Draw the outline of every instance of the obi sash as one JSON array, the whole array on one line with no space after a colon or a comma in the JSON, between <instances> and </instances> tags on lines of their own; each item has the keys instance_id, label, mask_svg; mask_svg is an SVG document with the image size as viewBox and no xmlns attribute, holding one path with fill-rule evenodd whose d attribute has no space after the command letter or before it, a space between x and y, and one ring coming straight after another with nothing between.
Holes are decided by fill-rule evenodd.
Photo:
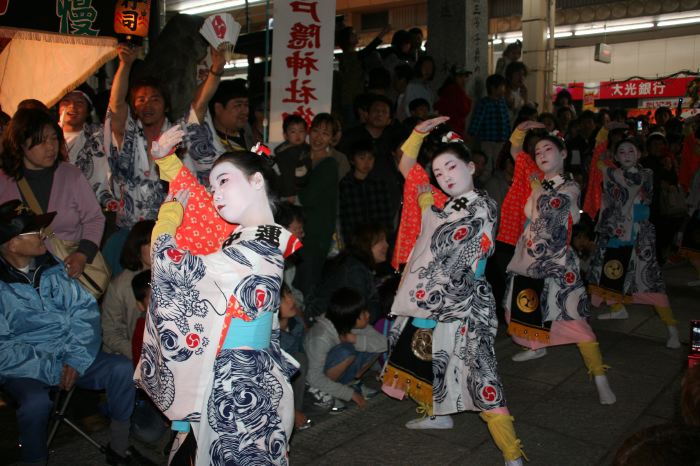
<instances>
[{"instance_id":1,"label":"obi sash","mask_svg":"<svg viewBox=\"0 0 700 466\"><path fill-rule=\"evenodd\" d=\"M231 349L245 347L259 350L268 348L270 344L272 329L273 312L263 312L257 319L250 321L245 321L239 318L232 318L223 344L221 349Z\"/></svg>"},{"instance_id":2,"label":"obi sash","mask_svg":"<svg viewBox=\"0 0 700 466\"><path fill-rule=\"evenodd\" d=\"M545 322L542 307L541 296L544 285L544 279L537 279L516 274L513 278L512 290L510 308L510 320L508 328L508 333L524 339L539 341L545 343L549 343L549 333L551 326L551 321Z\"/></svg>"}]
</instances>

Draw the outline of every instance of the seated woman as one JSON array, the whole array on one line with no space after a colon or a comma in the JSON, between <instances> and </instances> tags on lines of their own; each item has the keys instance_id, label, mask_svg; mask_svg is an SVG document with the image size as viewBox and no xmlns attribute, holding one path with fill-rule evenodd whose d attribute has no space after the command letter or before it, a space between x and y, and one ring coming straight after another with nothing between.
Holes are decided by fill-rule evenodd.
<instances>
[{"instance_id":1,"label":"seated woman","mask_svg":"<svg viewBox=\"0 0 700 466\"><path fill-rule=\"evenodd\" d=\"M525 361L546 355L546 346L576 343L589 371L594 377L601 404L613 404L617 400L609 385L596 337L586 320L589 316L588 299L581 274L577 255L569 244L573 224L579 220L579 188L570 175L564 172L564 160L567 155L563 140L547 134L535 146L536 162L543 175L542 181L537 178L523 210L526 217L525 229L518 242L513 257L508 265L509 283L505 302L508 331L514 341L528 349L514 356L514 361Z\"/></svg>"},{"instance_id":2,"label":"seated woman","mask_svg":"<svg viewBox=\"0 0 700 466\"><path fill-rule=\"evenodd\" d=\"M597 226L597 251L592 257L588 288L593 306L598 306L604 302L610 304L610 311L598 315L598 319L624 319L628 317L624 303L651 304L668 328L667 348L680 348L679 334L666 292L661 269L656 258L656 237L654 227L649 220L650 205L652 201L653 171L638 165L641 154L641 148L638 141L630 138L619 141L614 147L615 160L619 166L609 166L601 160L596 168L602 172L602 205Z\"/></svg>"},{"instance_id":3,"label":"seated woman","mask_svg":"<svg viewBox=\"0 0 700 466\"><path fill-rule=\"evenodd\" d=\"M24 108L15 113L5 132L0 177L0 203L15 199L21 199L36 213L54 211L58 213L50 226L57 239L72 242L74 251L62 258L68 275L72 278L81 277L87 263L92 263L98 254L105 223L105 219L92 187L79 169L61 159L60 152L65 144L62 130L46 111L36 108ZM46 238L45 243L52 255L57 253L53 240ZM107 276L104 285L109 281Z\"/></svg>"},{"instance_id":4,"label":"seated woman","mask_svg":"<svg viewBox=\"0 0 700 466\"><path fill-rule=\"evenodd\" d=\"M304 344L309 363L308 382L311 388L334 397L334 402L331 413L345 409L345 401L353 401L359 408L365 408L365 396L369 396L370 392L362 386L360 380L364 374L387 348L386 338L369 325L369 311L362 296L357 290L342 288L335 291L331 297L326 313L319 319L306 335Z\"/></svg>"},{"instance_id":5,"label":"seated woman","mask_svg":"<svg viewBox=\"0 0 700 466\"><path fill-rule=\"evenodd\" d=\"M136 371L136 382L172 421L175 429L192 430L197 442L196 464L288 464L288 442L294 422L293 398L289 378L296 371L297 363L279 348L278 315L284 256L295 251L300 244L291 234L273 221L270 192L271 169L268 157L248 152L225 153L214 162L210 178L213 196L200 195L192 211L188 205L189 193L186 189L170 195L161 208L153 233L152 252L152 303L147 319L141 360ZM178 248L174 235L186 214L196 217L198 210L206 211L212 202L217 214L228 223L238 225L217 252L204 255ZM184 134L177 126L163 133L151 152L156 157L171 155ZM184 168L177 157L170 156L157 161L162 172L177 179Z\"/></svg>"},{"instance_id":6,"label":"seated woman","mask_svg":"<svg viewBox=\"0 0 700 466\"><path fill-rule=\"evenodd\" d=\"M370 314L370 320L373 324L382 314L380 298L377 286L377 279L375 275L376 267L386 261L388 245L384 228L377 224L361 226L352 238L348 248L328 263L324 269L324 278L307 299L304 314L306 318L319 316L326 310L332 294L340 288L351 288L356 290L365 297Z\"/></svg>"},{"instance_id":7,"label":"seated woman","mask_svg":"<svg viewBox=\"0 0 700 466\"><path fill-rule=\"evenodd\" d=\"M132 350L134 330L138 320L142 315L132 289L132 279L142 271L150 269L151 265L151 259L150 244L154 221L142 221L135 224L128 235L121 256L121 264L124 270L112 280L103 300L101 318L103 338L103 347L106 352L120 354L132 359Z\"/></svg>"},{"instance_id":8,"label":"seated woman","mask_svg":"<svg viewBox=\"0 0 700 466\"><path fill-rule=\"evenodd\" d=\"M497 372L494 343L497 327L494 298L484 275L486 260L493 252L493 238L497 212L495 202L482 192L474 190L475 167L463 142L448 132L442 145L435 149L431 164L432 181L450 196L443 209L435 208L430 186L424 186L417 201L423 212L421 232L409 260L392 309L393 314L399 315L391 331L392 350L383 379L383 390L389 395L401 399L407 395L419 403L419 411L428 416L412 420L405 425L410 429L449 429L454 425L450 414L471 410L480 412L508 465L521 465L523 454L506 403L501 382Z\"/></svg>"}]
</instances>

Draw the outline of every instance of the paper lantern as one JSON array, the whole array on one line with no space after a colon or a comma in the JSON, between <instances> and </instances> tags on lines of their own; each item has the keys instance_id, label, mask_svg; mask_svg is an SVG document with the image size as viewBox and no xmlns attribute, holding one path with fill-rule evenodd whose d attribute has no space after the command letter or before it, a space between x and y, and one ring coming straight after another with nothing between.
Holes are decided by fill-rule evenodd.
<instances>
[{"instance_id":1,"label":"paper lantern","mask_svg":"<svg viewBox=\"0 0 700 466\"><path fill-rule=\"evenodd\" d=\"M144 37L148 35L150 16L150 8L151 0L117 0L115 8L114 21L114 30L116 34L126 39L126 41L134 43L141 43Z\"/></svg>"}]
</instances>

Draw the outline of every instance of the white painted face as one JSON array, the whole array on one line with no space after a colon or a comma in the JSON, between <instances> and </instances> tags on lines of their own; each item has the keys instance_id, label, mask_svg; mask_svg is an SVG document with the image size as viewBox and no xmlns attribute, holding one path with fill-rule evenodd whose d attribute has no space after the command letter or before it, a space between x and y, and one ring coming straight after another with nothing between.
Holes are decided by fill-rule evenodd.
<instances>
[{"instance_id":1,"label":"white painted face","mask_svg":"<svg viewBox=\"0 0 700 466\"><path fill-rule=\"evenodd\" d=\"M566 157L566 150L561 150L551 141L547 139L542 139L535 145L535 160L538 166L546 176L548 175L555 176L564 172L564 161Z\"/></svg>"},{"instance_id":2,"label":"white painted face","mask_svg":"<svg viewBox=\"0 0 700 466\"><path fill-rule=\"evenodd\" d=\"M260 172L248 177L231 162L221 162L214 167L210 175L210 183L213 196L214 206L223 219L231 223L243 224L246 213L253 209L260 196L260 189L264 190L264 180Z\"/></svg>"},{"instance_id":3,"label":"white painted face","mask_svg":"<svg viewBox=\"0 0 700 466\"><path fill-rule=\"evenodd\" d=\"M640 158L640 154L638 149L632 143L626 142L622 142L618 147L615 156L616 159L620 164L623 168L629 168L635 166Z\"/></svg>"},{"instance_id":4,"label":"white painted face","mask_svg":"<svg viewBox=\"0 0 700 466\"><path fill-rule=\"evenodd\" d=\"M441 189L450 196L454 197L462 195L474 189L473 176L475 172L475 166L473 162L466 163L451 152L446 152L439 155L433 159L432 166L433 173Z\"/></svg>"}]
</instances>

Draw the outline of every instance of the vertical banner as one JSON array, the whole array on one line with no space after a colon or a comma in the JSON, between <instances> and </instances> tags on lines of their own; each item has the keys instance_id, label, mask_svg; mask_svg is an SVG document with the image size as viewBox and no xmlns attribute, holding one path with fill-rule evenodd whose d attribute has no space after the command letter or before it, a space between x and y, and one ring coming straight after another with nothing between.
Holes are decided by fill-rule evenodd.
<instances>
[{"instance_id":1,"label":"vertical banner","mask_svg":"<svg viewBox=\"0 0 700 466\"><path fill-rule=\"evenodd\" d=\"M473 98L478 98L485 94L485 81L488 75L488 1L484 0L473 0L467 3L467 20L466 63L472 67L473 74L470 85L470 92Z\"/></svg>"},{"instance_id":2,"label":"vertical banner","mask_svg":"<svg viewBox=\"0 0 700 466\"><path fill-rule=\"evenodd\" d=\"M274 25L272 56L270 114L270 131L269 144L273 146L283 141L282 126L283 119L290 114L300 114L309 124L316 114L331 111L335 17L335 1L322 0L304 1L275 0L273 13Z\"/></svg>"}]
</instances>

